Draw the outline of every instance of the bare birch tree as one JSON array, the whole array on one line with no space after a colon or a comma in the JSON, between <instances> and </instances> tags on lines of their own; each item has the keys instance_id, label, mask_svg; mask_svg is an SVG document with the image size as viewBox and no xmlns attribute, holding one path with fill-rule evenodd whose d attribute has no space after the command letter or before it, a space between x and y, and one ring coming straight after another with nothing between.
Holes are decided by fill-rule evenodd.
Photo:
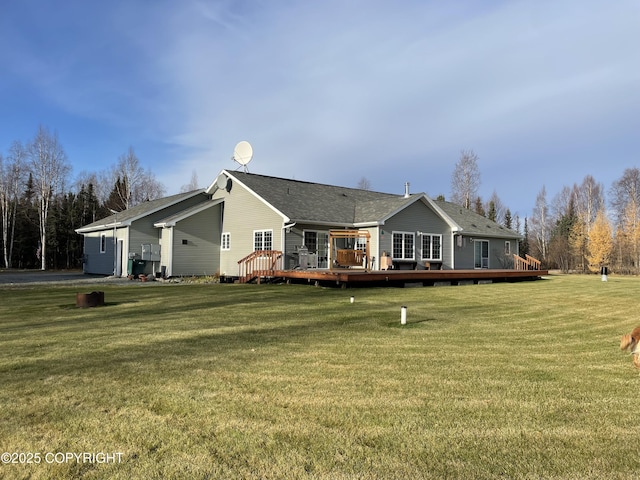
<instances>
[{"instance_id":1,"label":"bare birch tree","mask_svg":"<svg viewBox=\"0 0 640 480\"><path fill-rule=\"evenodd\" d=\"M190 183L186 184L181 187L181 192L188 192L199 189L198 178L196 170L193 170L191 176Z\"/></svg>"},{"instance_id":2,"label":"bare birch tree","mask_svg":"<svg viewBox=\"0 0 640 480\"><path fill-rule=\"evenodd\" d=\"M543 186L536 199L536 203L530 221L530 233L533 237L535 246L538 254L542 257L541 260L546 261L548 252L548 246L550 238L550 228L549 209L546 197L546 187Z\"/></svg>"},{"instance_id":3,"label":"bare birch tree","mask_svg":"<svg viewBox=\"0 0 640 480\"><path fill-rule=\"evenodd\" d=\"M611 191L611 204L617 217L618 230L625 232L627 241L620 245L624 248L620 255L624 259L628 259L631 264L627 266L634 268L638 272L640 268L640 238L636 237L632 232L640 231L640 169L634 167L625 170L622 177L613 183Z\"/></svg>"},{"instance_id":4,"label":"bare birch tree","mask_svg":"<svg viewBox=\"0 0 640 480\"><path fill-rule=\"evenodd\" d=\"M112 180L111 184L115 188L121 204L126 209L146 201L162 197L166 189L155 177L150 171L144 169L141 164L132 147L130 147L127 153L119 157L118 162L112 173ZM119 183L116 179L120 179Z\"/></svg>"},{"instance_id":5,"label":"bare birch tree","mask_svg":"<svg viewBox=\"0 0 640 480\"><path fill-rule=\"evenodd\" d=\"M477 162L479 157L471 150L463 150L459 159L454 168L451 184L451 201L470 209L472 205L473 200L477 198L477 194L480 183L480 174Z\"/></svg>"},{"instance_id":6,"label":"bare birch tree","mask_svg":"<svg viewBox=\"0 0 640 480\"><path fill-rule=\"evenodd\" d=\"M25 150L21 142L15 141L12 146L5 162L0 154L0 207L2 219L2 227L3 255L5 267L12 268L12 260L16 219L21 187L24 182L25 172Z\"/></svg>"},{"instance_id":7,"label":"bare birch tree","mask_svg":"<svg viewBox=\"0 0 640 480\"><path fill-rule=\"evenodd\" d=\"M42 270L46 270L47 222L51 202L55 194L62 190L70 169L65 152L58 140L57 133L51 134L45 127L40 126L34 138L26 147L26 159L33 178L36 198L39 204L39 222L40 244L38 254L40 258Z\"/></svg>"},{"instance_id":8,"label":"bare birch tree","mask_svg":"<svg viewBox=\"0 0 640 480\"><path fill-rule=\"evenodd\" d=\"M371 190L371 183L369 179L368 179L364 176L362 176L358 182L357 184L357 188L363 190Z\"/></svg>"},{"instance_id":9,"label":"bare birch tree","mask_svg":"<svg viewBox=\"0 0 640 480\"><path fill-rule=\"evenodd\" d=\"M74 185L76 191L79 192L83 186L93 185L97 199L99 200L100 204L106 203L113 186L111 179L111 172L104 170L106 171L94 172L81 171L76 177Z\"/></svg>"},{"instance_id":10,"label":"bare birch tree","mask_svg":"<svg viewBox=\"0 0 640 480\"><path fill-rule=\"evenodd\" d=\"M575 209L575 222L571 228L569 245L581 271L585 272L587 268L586 262L588 254L588 245L590 236L590 232L597 215L598 211L604 208L604 202L603 189L602 185L597 183L591 175L587 175L580 185L574 185L571 193Z\"/></svg>"},{"instance_id":11,"label":"bare birch tree","mask_svg":"<svg viewBox=\"0 0 640 480\"><path fill-rule=\"evenodd\" d=\"M617 216L618 222L624 224L625 220L629 220L628 209L630 204L635 211L635 219L640 218L640 169L636 168L627 168L624 172L622 177L613 183L611 190L611 204Z\"/></svg>"},{"instance_id":12,"label":"bare birch tree","mask_svg":"<svg viewBox=\"0 0 640 480\"><path fill-rule=\"evenodd\" d=\"M587 237L599 211L603 208L605 203L604 198L604 189L602 184L597 183L591 175L587 175L581 184L575 188L575 200L576 214L584 223L586 230Z\"/></svg>"}]
</instances>

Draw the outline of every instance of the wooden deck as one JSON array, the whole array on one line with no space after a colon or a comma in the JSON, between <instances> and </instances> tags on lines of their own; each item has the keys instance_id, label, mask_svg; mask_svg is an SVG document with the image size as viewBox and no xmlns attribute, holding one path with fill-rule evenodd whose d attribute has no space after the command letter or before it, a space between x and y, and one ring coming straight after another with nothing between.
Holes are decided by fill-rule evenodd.
<instances>
[{"instance_id":1,"label":"wooden deck","mask_svg":"<svg viewBox=\"0 0 640 480\"><path fill-rule=\"evenodd\" d=\"M283 270L255 272L256 278L262 281L276 281L281 280L293 283L310 283L321 285L346 287L357 286L412 286L421 284L427 286L450 284L454 285L472 283L510 282L539 279L548 274L547 270L482 269L475 270L406 270L366 271L362 269L308 269L306 270Z\"/></svg>"}]
</instances>

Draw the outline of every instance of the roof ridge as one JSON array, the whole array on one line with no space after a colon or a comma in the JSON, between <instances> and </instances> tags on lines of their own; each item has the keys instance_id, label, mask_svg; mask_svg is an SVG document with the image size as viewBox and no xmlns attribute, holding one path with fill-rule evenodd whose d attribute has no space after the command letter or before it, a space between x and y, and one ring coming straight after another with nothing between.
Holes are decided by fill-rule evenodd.
<instances>
[{"instance_id":1,"label":"roof ridge","mask_svg":"<svg viewBox=\"0 0 640 480\"><path fill-rule=\"evenodd\" d=\"M259 177L276 180L317 186L326 187L337 189L342 189L361 192L368 192L374 194L386 195L395 197L399 196L403 196L403 194L396 194L374 190L370 190L353 187L349 187L325 183L315 182L304 180L292 179L281 177L246 172L232 171L226 171L231 175L235 175Z\"/></svg>"}]
</instances>

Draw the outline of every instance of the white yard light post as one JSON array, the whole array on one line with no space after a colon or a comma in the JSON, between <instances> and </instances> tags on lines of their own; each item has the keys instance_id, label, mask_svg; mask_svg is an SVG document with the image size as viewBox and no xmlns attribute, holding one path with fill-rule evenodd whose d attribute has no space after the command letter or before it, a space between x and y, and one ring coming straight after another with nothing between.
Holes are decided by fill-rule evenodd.
<instances>
[{"instance_id":1,"label":"white yard light post","mask_svg":"<svg viewBox=\"0 0 640 480\"><path fill-rule=\"evenodd\" d=\"M354 304L353 303L355 302L355 298L356 297L352 296L350 298L350 303Z\"/></svg>"},{"instance_id":2,"label":"white yard light post","mask_svg":"<svg viewBox=\"0 0 640 480\"><path fill-rule=\"evenodd\" d=\"M603 266L601 268L601 279L603 282L607 282L608 268L609 267Z\"/></svg>"},{"instance_id":3,"label":"white yard light post","mask_svg":"<svg viewBox=\"0 0 640 480\"><path fill-rule=\"evenodd\" d=\"M401 325L406 325L407 317L406 319L407 312L407 308L406 306L402 306L401 309Z\"/></svg>"}]
</instances>

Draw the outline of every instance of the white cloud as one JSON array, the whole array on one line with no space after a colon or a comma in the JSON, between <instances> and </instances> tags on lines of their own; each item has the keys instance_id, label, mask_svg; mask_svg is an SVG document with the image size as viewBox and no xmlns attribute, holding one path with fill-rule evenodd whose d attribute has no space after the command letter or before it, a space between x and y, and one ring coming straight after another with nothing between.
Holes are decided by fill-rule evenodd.
<instances>
[{"instance_id":1,"label":"white cloud","mask_svg":"<svg viewBox=\"0 0 640 480\"><path fill-rule=\"evenodd\" d=\"M462 148L473 148L493 173L503 171L505 176L482 179L490 192L512 181L516 160L550 162L531 173L533 193L525 192L531 205L548 169L559 167L553 151L576 151L573 146L582 143L599 152L614 137L636 118L640 100L636 86L640 77L640 32L636 26L640 8L634 0L605 3L593 1L439 2L434 1L314 2L190 0L182 2L116 2L97 9L79 3L35 16L32 27L45 28L47 16L65 17L63 38L42 51L34 38L22 37L9 57L8 70L32 83L42 96L70 114L103 122L106 128L122 129L131 137L123 146L148 141L165 163L153 165L171 189L187 183L194 167L202 180L222 168L234 168L229 159L236 141L249 140L257 153L250 167L254 172L354 185L364 173L378 190L394 187L411 175L416 189L447 194L451 168ZM580 179L559 177L567 184ZM83 18L72 16L77 7ZM185 171L176 181L175 170ZM637 140L625 140L637 148Z\"/></svg>"}]
</instances>

